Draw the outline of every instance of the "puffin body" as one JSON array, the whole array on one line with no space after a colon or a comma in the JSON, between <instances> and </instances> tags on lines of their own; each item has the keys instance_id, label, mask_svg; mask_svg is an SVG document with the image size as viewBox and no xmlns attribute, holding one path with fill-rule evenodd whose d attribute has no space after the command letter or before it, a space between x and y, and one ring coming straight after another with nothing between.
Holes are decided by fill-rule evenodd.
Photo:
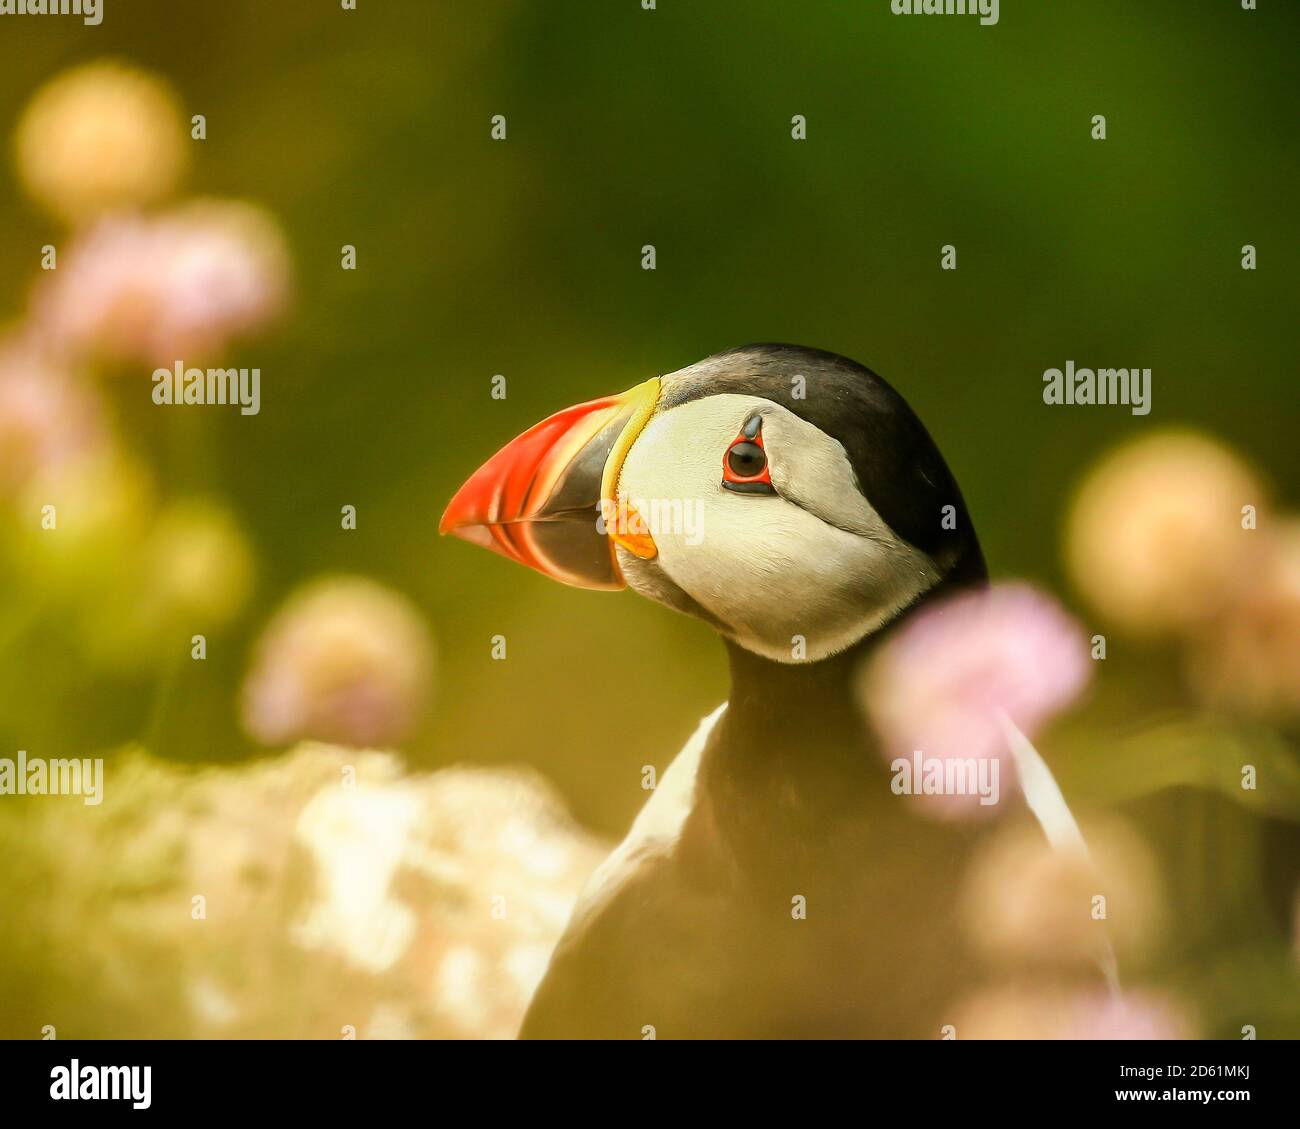
<instances>
[{"instance_id":1,"label":"puffin body","mask_svg":"<svg viewBox=\"0 0 1300 1129\"><path fill-rule=\"evenodd\" d=\"M521 1036L542 1038L937 1037L958 989L969 986L974 968L954 919L962 873L978 829L919 817L891 791L889 765L855 704L854 673L881 641L936 595L986 579L983 557L960 492L935 444L901 396L870 370L836 354L787 345L755 345L729 351L613 396L558 413L510 443L471 477L449 506L441 527L565 582L604 589L625 587L710 624L724 639L732 672L729 701L706 720L664 774L624 842L592 877L528 1010ZM686 507L696 521L673 521Z\"/></svg>"}]
</instances>

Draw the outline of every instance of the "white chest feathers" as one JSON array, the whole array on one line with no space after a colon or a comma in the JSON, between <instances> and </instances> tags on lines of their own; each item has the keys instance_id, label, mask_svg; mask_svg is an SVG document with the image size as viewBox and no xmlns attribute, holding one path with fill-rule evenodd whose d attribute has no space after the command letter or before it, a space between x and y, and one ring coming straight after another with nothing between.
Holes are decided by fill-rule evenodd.
<instances>
[{"instance_id":1,"label":"white chest feathers","mask_svg":"<svg viewBox=\"0 0 1300 1129\"><path fill-rule=\"evenodd\" d=\"M661 776L650 798L638 814L624 840L592 874L578 899L569 926L570 930L606 902L638 867L648 859L670 852L677 840L693 802L698 767L710 734L726 708L724 703L702 720L694 733Z\"/></svg>"}]
</instances>

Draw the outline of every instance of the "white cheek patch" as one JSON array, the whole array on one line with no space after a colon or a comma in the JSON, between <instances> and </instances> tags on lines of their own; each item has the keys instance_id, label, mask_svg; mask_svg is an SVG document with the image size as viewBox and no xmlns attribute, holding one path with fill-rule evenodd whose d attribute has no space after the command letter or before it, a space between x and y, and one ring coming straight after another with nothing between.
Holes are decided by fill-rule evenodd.
<instances>
[{"instance_id":1,"label":"white cheek patch","mask_svg":"<svg viewBox=\"0 0 1300 1129\"><path fill-rule=\"evenodd\" d=\"M651 530L659 553L654 563L677 585L726 626L740 645L779 662L813 661L842 650L887 621L939 578L931 558L898 538L860 493L841 444L770 400L734 394L723 394L685 403L652 419L630 450L620 475L619 492L641 511L671 512L674 504L695 517L691 527L670 522ZM746 418L756 410L763 415L763 434L777 497L735 494L721 487L723 456Z\"/></svg>"}]
</instances>

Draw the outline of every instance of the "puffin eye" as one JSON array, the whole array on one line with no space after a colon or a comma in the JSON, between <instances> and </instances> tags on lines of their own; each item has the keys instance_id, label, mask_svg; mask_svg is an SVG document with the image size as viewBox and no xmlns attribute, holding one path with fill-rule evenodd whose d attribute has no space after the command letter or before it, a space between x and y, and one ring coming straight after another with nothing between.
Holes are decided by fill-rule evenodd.
<instances>
[{"instance_id":1,"label":"puffin eye","mask_svg":"<svg viewBox=\"0 0 1300 1129\"><path fill-rule=\"evenodd\" d=\"M723 462L722 487L737 493L771 495L776 493L771 481L762 433L762 416L756 413L748 418L726 452Z\"/></svg>"},{"instance_id":2,"label":"puffin eye","mask_svg":"<svg viewBox=\"0 0 1300 1129\"><path fill-rule=\"evenodd\" d=\"M728 465L735 476L739 478L752 478L760 474L766 468L766 456L764 450L754 442L738 442L729 449L727 456Z\"/></svg>"}]
</instances>

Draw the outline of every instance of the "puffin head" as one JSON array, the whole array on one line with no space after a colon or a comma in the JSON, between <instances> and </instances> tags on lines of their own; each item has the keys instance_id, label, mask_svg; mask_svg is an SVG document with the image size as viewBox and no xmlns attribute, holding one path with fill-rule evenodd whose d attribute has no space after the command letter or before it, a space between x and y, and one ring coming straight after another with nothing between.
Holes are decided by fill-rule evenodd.
<instances>
[{"instance_id":1,"label":"puffin head","mask_svg":"<svg viewBox=\"0 0 1300 1129\"><path fill-rule=\"evenodd\" d=\"M471 476L448 505L439 530L481 545L566 583L600 590L626 588L704 620L735 645L777 663L816 662L851 647L943 584L981 581L986 575L983 557L960 491L930 436L900 394L867 368L833 353L790 345L762 344L737 348L636 386L625 393L572 407L547 418L508 444Z\"/></svg>"}]
</instances>

